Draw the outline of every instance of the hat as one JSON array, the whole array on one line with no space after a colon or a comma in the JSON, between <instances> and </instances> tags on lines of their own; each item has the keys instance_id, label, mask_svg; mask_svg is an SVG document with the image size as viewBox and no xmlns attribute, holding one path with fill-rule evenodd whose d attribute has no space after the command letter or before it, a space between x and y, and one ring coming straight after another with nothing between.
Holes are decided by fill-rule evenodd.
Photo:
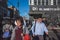
<instances>
[{"instance_id":1,"label":"hat","mask_svg":"<svg viewBox=\"0 0 60 40\"><path fill-rule=\"evenodd\" d=\"M42 14L30 14L30 16L31 16L35 19L42 18Z\"/></svg>"}]
</instances>

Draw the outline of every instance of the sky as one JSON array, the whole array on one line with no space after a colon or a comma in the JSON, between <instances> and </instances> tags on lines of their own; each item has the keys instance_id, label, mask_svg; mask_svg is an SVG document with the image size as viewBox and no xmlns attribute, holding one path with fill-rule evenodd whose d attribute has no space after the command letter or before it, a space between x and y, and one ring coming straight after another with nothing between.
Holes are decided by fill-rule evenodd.
<instances>
[{"instance_id":1,"label":"sky","mask_svg":"<svg viewBox=\"0 0 60 40\"><path fill-rule=\"evenodd\" d=\"M8 6L14 5L12 6L14 6L18 9L21 16L27 16L28 18L29 14L28 16L29 10L28 0L19 0L19 9L18 6L18 0L8 0L8 4L7 2Z\"/></svg>"}]
</instances>

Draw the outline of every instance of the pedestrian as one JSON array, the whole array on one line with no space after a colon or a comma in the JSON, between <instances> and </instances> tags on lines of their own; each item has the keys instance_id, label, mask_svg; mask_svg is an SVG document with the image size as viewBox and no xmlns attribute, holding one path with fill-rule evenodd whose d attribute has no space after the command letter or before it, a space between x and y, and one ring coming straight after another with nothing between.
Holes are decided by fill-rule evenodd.
<instances>
[{"instance_id":1,"label":"pedestrian","mask_svg":"<svg viewBox=\"0 0 60 40\"><path fill-rule=\"evenodd\" d=\"M13 30L13 32L11 36L11 40L23 40L23 26L24 22L23 24L23 19L20 15L20 17L17 17L15 23L16 26Z\"/></svg>"},{"instance_id":2,"label":"pedestrian","mask_svg":"<svg viewBox=\"0 0 60 40\"><path fill-rule=\"evenodd\" d=\"M28 31L28 26L24 25L23 29L24 39L25 40L30 40L29 29ZM26 23L25 22L25 24L26 24ZM28 25L28 24L27 23L27 25Z\"/></svg>"},{"instance_id":3,"label":"pedestrian","mask_svg":"<svg viewBox=\"0 0 60 40\"><path fill-rule=\"evenodd\" d=\"M10 40L11 35L13 28L14 27L10 24L9 20L4 26L3 24L3 35L2 36L3 40Z\"/></svg>"},{"instance_id":4,"label":"pedestrian","mask_svg":"<svg viewBox=\"0 0 60 40\"><path fill-rule=\"evenodd\" d=\"M38 18L34 21L31 29L33 34L33 40L40 40L44 40L43 35L44 35L44 31L48 36L48 28L47 30L46 26L42 21L42 17L40 16L38 17L36 17ZM38 15L37 14L37 16L38 16ZM39 38L40 39L38 39L38 38Z\"/></svg>"}]
</instances>

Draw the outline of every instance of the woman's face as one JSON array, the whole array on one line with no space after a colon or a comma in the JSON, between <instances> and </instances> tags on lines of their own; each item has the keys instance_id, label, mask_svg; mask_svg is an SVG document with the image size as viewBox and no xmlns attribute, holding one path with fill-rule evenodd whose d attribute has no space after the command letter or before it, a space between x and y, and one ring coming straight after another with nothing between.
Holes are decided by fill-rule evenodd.
<instances>
[{"instance_id":1,"label":"woman's face","mask_svg":"<svg viewBox=\"0 0 60 40\"><path fill-rule=\"evenodd\" d=\"M22 26L21 25L21 21L17 20L16 22L18 27Z\"/></svg>"}]
</instances>

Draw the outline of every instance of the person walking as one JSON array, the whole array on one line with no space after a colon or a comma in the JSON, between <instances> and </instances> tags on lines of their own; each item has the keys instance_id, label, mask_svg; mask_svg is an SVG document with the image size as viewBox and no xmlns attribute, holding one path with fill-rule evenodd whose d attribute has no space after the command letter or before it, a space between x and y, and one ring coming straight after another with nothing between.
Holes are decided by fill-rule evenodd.
<instances>
[{"instance_id":1,"label":"person walking","mask_svg":"<svg viewBox=\"0 0 60 40\"><path fill-rule=\"evenodd\" d=\"M13 32L11 36L11 40L23 40L23 27L24 21L23 23L23 19L20 15L20 17L17 17L15 23L16 26L13 30Z\"/></svg>"},{"instance_id":2,"label":"person walking","mask_svg":"<svg viewBox=\"0 0 60 40\"><path fill-rule=\"evenodd\" d=\"M3 24L3 35L2 36L3 40L10 40L11 35L13 28L13 26L9 23L11 22L7 22L4 26Z\"/></svg>"},{"instance_id":3,"label":"person walking","mask_svg":"<svg viewBox=\"0 0 60 40\"><path fill-rule=\"evenodd\" d=\"M37 40L36 38L39 38L38 40L43 40L44 40L43 35L44 35L44 31L48 36L48 28L47 30L46 26L42 21L42 17L38 17L33 23L31 30L32 30L33 36L34 37L36 37L32 39L35 40Z\"/></svg>"}]
</instances>

